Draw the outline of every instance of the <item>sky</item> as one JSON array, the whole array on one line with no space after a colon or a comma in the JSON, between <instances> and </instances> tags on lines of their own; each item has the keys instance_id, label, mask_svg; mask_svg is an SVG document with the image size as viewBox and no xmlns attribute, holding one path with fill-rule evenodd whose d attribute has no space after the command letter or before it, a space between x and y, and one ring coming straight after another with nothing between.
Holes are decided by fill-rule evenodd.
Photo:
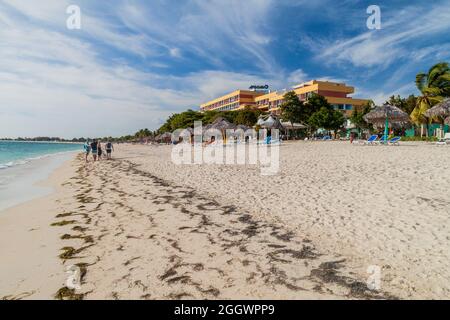
<instances>
[{"instance_id":1,"label":"sky","mask_svg":"<svg viewBox=\"0 0 450 320\"><path fill-rule=\"evenodd\" d=\"M379 105L395 93L404 96L417 93L414 82L416 73L427 71L435 62L450 61L450 0L426 1L282 0L117 0L103 1L81 0L0 0L0 137L58 136L63 138L129 135L142 128L157 129L169 115L189 109L198 110L201 103L236 89L247 89L250 85L269 84L272 89L283 89L313 79L344 82L355 87L354 97L372 99ZM368 29L368 5L378 5L381 10L381 29ZM67 19L71 17L66 11L70 5L77 5L81 11L80 29L67 29Z\"/></svg>"}]
</instances>

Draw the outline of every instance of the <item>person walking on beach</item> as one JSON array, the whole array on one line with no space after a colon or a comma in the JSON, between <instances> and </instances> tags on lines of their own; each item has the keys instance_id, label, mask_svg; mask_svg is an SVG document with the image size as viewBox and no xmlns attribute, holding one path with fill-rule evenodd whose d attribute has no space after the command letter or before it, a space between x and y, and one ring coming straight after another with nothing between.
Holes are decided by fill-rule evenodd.
<instances>
[{"instance_id":1,"label":"person walking on beach","mask_svg":"<svg viewBox=\"0 0 450 320\"><path fill-rule=\"evenodd\" d=\"M100 140L98 143L98 159L100 162L103 152Z\"/></svg>"},{"instance_id":2,"label":"person walking on beach","mask_svg":"<svg viewBox=\"0 0 450 320\"><path fill-rule=\"evenodd\" d=\"M98 143L96 139L94 139L90 146L91 146L91 150L94 161L94 162L97 161L98 149Z\"/></svg>"},{"instance_id":3,"label":"person walking on beach","mask_svg":"<svg viewBox=\"0 0 450 320\"><path fill-rule=\"evenodd\" d=\"M90 153L91 149L91 147L88 139L83 146L84 147L85 153L85 160L87 164L88 161L88 157Z\"/></svg>"},{"instance_id":4,"label":"person walking on beach","mask_svg":"<svg viewBox=\"0 0 450 320\"><path fill-rule=\"evenodd\" d=\"M111 160L112 158L112 156L111 155L114 150L113 144L109 141L106 144L106 150L107 156L107 160Z\"/></svg>"}]
</instances>

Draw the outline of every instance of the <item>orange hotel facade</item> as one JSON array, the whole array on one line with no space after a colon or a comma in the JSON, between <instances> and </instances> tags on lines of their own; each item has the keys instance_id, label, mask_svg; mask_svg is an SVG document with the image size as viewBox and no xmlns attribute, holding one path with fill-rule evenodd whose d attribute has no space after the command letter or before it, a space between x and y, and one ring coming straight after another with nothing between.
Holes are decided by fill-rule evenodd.
<instances>
[{"instance_id":1,"label":"orange hotel facade","mask_svg":"<svg viewBox=\"0 0 450 320\"><path fill-rule=\"evenodd\" d=\"M211 110L222 111L233 111L242 109L248 107L257 108L263 111L279 114L284 95L287 91L264 92L255 90L237 90L228 94L205 103L200 106L201 111L207 111ZM369 100L363 99L355 99L349 96L355 92L354 87L341 83L313 80L293 87L291 90L297 94L300 100L305 101L314 93L325 97L330 104L337 110L342 111L348 118L354 109L359 110Z\"/></svg>"}]
</instances>

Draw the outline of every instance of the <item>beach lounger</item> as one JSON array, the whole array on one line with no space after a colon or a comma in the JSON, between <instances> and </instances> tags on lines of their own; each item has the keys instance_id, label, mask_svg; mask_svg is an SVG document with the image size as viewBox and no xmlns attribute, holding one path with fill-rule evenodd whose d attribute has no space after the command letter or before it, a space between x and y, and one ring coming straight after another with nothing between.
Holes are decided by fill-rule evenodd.
<instances>
[{"instance_id":1,"label":"beach lounger","mask_svg":"<svg viewBox=\"0 0 450 320\"><path fill-rule=\"evenodd\" d=\"M390 140L388 140L388 145L399 145L399 143L401 139L401 137L395 137Z\"/></svg>"},{"instance_id":2,"label":"beach lounger","mask_svg":"<svg viewBox=\"0 0 450 320\"><path fill-rule=\"evenodd\" d=\"M378 135L373 135L371 136L370 136L368 140L363 142L364 145L374 145L372 144L376 143L377 139L378 139Z\"/></svg>"},{"instance_id":3,"label":"beach lounger","mask_svg":"<svg viewBox=\"0 0 450 320\"><path fill-rule=\"evenodd\" d=\"M446 142L446 144L450 145L450 133L446 133L444 137L444 142Z\"/></svg>"},{"instance_id":4,"label":"beach lounger","mask_svg":"<svg viewBox=\"0 0 450 320\"><path fill-rule=\"evenodd\" d=\"M374 144L379 145L385 144L387 145L389 141L388 136L384 135L378 140L374 142L376 143Z\"/></svg>"},{"instance_id":5,"label":"beach lounger","mask_svg":"<svg viewBox=\"0 0 450 320\"><path fill-rule=\"evenodd\" d=\"M450 145L450 133L446 133L444 137L445 138L440 139L439 141L435 142L435 145L439 146L443 146Z\"/></svg>"}]
</instances>

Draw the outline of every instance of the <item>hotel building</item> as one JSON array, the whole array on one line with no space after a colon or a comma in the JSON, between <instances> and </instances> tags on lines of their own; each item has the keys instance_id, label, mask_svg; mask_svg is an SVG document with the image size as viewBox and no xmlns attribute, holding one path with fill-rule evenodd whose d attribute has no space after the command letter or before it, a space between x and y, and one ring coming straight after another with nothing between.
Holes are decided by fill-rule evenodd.
<instances>
[{"instance_id":1,"label":"hotel building","mask_svg":"<svg viewBox=\"0 0 450 320\"><path fill-rule=\"evenodd\" d=\"M280 113L280 107L283 102L284 95L287 91L266 92L242 90L238 90L231 93L213 100L201 105L201 111L213 110L222 111L239 110L248 107L258 108L264 111L274 113ZM348 86L346 84L333 82L312 80L293 87L291 90L295 92L301 101L307 101L313 93L320 95L326 98L329 103L337 110L341 110L346 116L350 116L351 112L355 109L359 109L369 100L361 99L355 99L349 96L355 92L354 87Z\"/></svg>"},{"instance_id":2,"label":"hotel building","mask_svg":"<svg viewBox=\"0 0 450 320\"><path fill-rule=\"evenodd\" d=\"M235 91L201 105L200 107L201 111L207 111L211 110L222 111L228 111L241 109L248 106L256 107L256 103L255 98L266 93L263 92L247 90L237 90Z\"/></svg>"}]
</instances>

